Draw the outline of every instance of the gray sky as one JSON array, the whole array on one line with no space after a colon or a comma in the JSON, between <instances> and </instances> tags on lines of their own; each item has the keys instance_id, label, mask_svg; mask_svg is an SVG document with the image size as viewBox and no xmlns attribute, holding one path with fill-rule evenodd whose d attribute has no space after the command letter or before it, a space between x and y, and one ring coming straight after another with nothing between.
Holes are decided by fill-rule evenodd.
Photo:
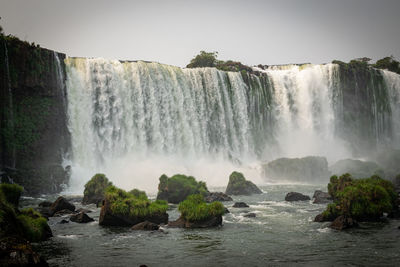
<instances>
[{"instance_id":1,"label":"gray sky","mask_svg":"<svg viewBox=\"0 0 400 267\"><path fill-rule=\"evenodd\" d=\"M316 63L323 63L338 59L345 61L358 57L368 56L375 60L391 54L400 59L400 0L345 0L325 1L321 0L239 1L234 0L224 1L177 1L157 1L147 0L135 1L31 0L0 0L0 22L7 34L11 33L24 40L37 43L44 47L65 53L70 56L101 57L112 59L146 60L181 66L185 66L200 50L219 51L219 58L236 60L248 65L299 63L307 62Z\"/></svg>"}]
</instances>

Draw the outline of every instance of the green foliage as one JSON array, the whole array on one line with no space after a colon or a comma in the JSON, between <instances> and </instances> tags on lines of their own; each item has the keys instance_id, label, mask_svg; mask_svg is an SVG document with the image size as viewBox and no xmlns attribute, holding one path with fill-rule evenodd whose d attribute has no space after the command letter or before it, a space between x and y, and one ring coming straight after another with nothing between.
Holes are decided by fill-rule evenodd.
<instances>
[{"instance_id":1,"label":"green foliage","mask_svg":"<svg viewBox=\"0 0 400 267\"><path fill-rule=\"evenodd\" d=\"M23 227L24 236L30 241L35 242L37 242L45 239L49 231L50 231L47 222L48 221L37 212L31 208L27 208L29 209L25 209L21 210L21 212L17 217L21 223Z\"/></svg>"},{"instance_id":2,"label":"green foliage","mask_svg":"<svg viewBox=\"0 0 400 267\"><path fill-rule=\"evenodd\" d=\"M135 189L132 190L128 192L128 193L133 195L139 199L148 200L148 198L145 192L135 188Z\"/></svg>"},{"instance_id":3,"label":"green foliage","mask_svg":"<svg viewBox=\"0 0 400 267\"><path fill-rule=\"evenodd\" d=\"M174 203L178 203L185 199L188 196L194 194L200 194L204 195L208 193L208 189L207 188L206 183L201 181L197 182L195 178L191 176L188 176L180 174L177 174L169 178L165 175L160 176L159 192L157 198L162 199L168 200L168 202Z\"/></svg>"},{"instance_id":4,"label":"green foliage","mask_svg":"<svg viewBox=\"0 0 400 267\"><path fill-rule=\"evenodd\" d=\"M375 220L382 216L384 212L389 212L393 209L397 196L392 183L389 181L383 179L376 175L363 179L353 179L350 174L345 174L340 177L332 176L328 185L328 193L334 198L335 202L329 205L323 213L324 218L328 218L332 220L338 216L343 215L359 220Z\"/></svg>"},{"instance_id":5,"label":"green foliage","mask_svg":"<svg viewBox=\"0 0 400 267\"><path fill-rule=\"evenodd\" d=\"M223 204L220 202L213 202L209 204L204 201L204 197L200 194L192 195L187 197L187 199L180 203L178 209L181 213L182 217L186 220L192 222L201 222L216 216L222 216L225 210Z\"/></svg>"},{"instance_id":6,"label":"green foliage","mask_svg":"<svg viewBox=\"0 0 400 267\"><path fill-rule=\"evenodd\" d=\"M200 53L193 58L190 63L185 67L189 68L208 67L215 67L217 59L218 52L210 52L200 51Z\"/></svg>"},{"instance_id":7,"label":"green foliage","mask_svg":"<svg viewBox=\"0 0 400 267\"><path fill-rule=\"evenodd\" d=\"M104 196L106 188L110 186L112 186L112 184L104 174L98 173L93 176L85 185L84 194L84 198L85 196L90 197L94 197L101 198Z\"/></svg>"},{"instance_id":8,"label":"green foliage","mask_svg":"<svg viewBox=\"0 0 400 267\"><path fill-rule=\"evenodd\" d=\"M110 206L112 213L123 216L134 217L141 217L152 216L152 215L165 213L169 207L165 201L159 200L152 202L149 201L146 195L146 199L144 199L142 193L139 197L129 192L129 193L125 191L114 186L110 186L106 189L105 198L110 202Z\"/></svg>"},{"instance_id":9,"label":"green foliage","mask_svg":"<svg viewBox=\"0 0 400 267\"><path fill-rule=\"evenodd\" d=\"M388 57L385 57L377 61L373 66L376 68L382 69L386 69L393 72L400 74L400 62L395 60L396 59L392 56Z\"/></svg>"},{"instance_id":10,"label":"green foliage","mask_svg":"<svg viewBox=\"0 0 400 267\"><path fill-rule=\"evenodd\" d=\"M5 201L11 204L16 208L18 208L19 203L19 199L23 191L23 188L20 186L16 184L0 184L0 197L4 199L4 201Z\"/></svg>"}]
</instances>

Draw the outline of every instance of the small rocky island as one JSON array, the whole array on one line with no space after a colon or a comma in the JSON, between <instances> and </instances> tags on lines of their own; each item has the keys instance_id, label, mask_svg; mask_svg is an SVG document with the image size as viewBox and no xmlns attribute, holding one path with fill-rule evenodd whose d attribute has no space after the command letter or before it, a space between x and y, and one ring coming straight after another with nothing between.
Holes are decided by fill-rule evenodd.
<instances>
[{"instance_id":1,"label":"small rocky island","mask_svg":"<svg viewBox=\"0 0 400 267\"><path fill-rule=\"evenodd\" d=\"M239 172L232 172L232 173L229 178L229 182L227 186L225 194L230 195L244 195L261 194L262 192L255 184L250 181L246 180L243 174Z\"/></svg>"}]
</instances>

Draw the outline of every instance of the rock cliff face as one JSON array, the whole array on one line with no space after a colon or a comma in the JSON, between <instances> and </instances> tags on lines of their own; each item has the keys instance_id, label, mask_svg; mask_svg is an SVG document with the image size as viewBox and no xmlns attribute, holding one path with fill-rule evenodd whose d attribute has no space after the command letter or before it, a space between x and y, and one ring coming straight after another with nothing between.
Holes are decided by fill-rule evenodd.
<instances>
[{"instance_id":1,"label":"rock cliff face","mask_svg":"<svg viewBox=\"0 0 400 267\"><path fill-rule=\"evenodd\" d=\"M23 186L27 194L51 193L61 191L61 185L68 182L68 173L62 166L63 158L68 151L70 139L67 127L65 84L65 68L63 62L65 55L24 42L14 37L0 35L0 172L3 179L10 179Z\"/></svg>"}]
</instances>

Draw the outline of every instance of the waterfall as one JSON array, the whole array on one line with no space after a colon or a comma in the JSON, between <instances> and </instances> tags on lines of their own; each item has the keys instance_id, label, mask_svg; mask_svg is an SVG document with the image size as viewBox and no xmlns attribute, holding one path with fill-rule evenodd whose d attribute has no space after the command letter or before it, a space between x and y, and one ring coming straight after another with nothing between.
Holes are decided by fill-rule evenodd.
<instances>
[{"instance_id":1,"label":"waterfall","mask_svg":"<svg viewBox=\"0 0 400 267\"><path fill-rule=\"evenodd\" d=\"M400 75L390 71L384 70L382 71L384 78L385 82L388 89L390 102L391 112L392 137L392 142L390 143L396 145L392 148L400 149Z\"/></svg>"},{"instance_id":2,"label":"waterfall","mask_svg":"<svg viewBox=\"0 0 400 267\"><path fill-rule=\"evenodd\" d=\"M14 113L13 100L13 96L11 87L11 83L9 66L8 51L6 42L4 40L5 60L5 64L7 84L7 90L8 106L7 110L8 112L7 116L9 117L7 121L8 124L7 127L9 130L9 134L13 139L15 127L14 122ZM11 147L11 154L10 167L14 169L16 165L16 148L14 142L10 142L9 144Z\"/></svg>"},{"instance_id":3,"label":"waterfall","mask_svg":"<svg viewBox=\"0 0 400 267\"><path fill-rule=\"evenodd\" d=\"M72 142L72 176L71 187L81 192L83 184L96 172L105 172L115 184L128 189L136 187L155 191L158 177L163 173L169 175L180 172L206 180L209 185L225 186L229 175L233 170L242 170L251 179L260 179L258 163L284 156L291 157L314 155L326 156L330 162L349 157L352 153L350 136L357 136L359 129L345 131L349 113L357 117L358 110L350 111L348 93L360 88L346 85L346 76L337 64L272 67L264 69L254 68L260 75L236 72L226 72L211 68L186 69L157 63L137 62L123 62L115 60L75 58L66 58L66 65L69 126ZM371 80L366 89L369 93L365 96L370 104L367 127L373 129L373 137L380 141L388 136L381 134L393 126L386 124L391 110L381 109L387 99L386 89L390 87L392 106L392 123L394 128L399 127L399 75L383 72L384 82ZM389 141L399 144L398 130L396 138Z\"/></svg>"},{"instance_id":4,"label":"waterfall","mask_svg":"<svg viewBox=\"0 0 400 267\"><path fill-rule=\"evenodd\" d=\"M64 110L67 111L66 96L65 87L64 76L63 71L61 66L61 62L60 60L57 52L53 51L53 55L55 60L56 72L56 79L58 87L61 91L61 93L63 105Z\"/></svg>"}]
</instances>

